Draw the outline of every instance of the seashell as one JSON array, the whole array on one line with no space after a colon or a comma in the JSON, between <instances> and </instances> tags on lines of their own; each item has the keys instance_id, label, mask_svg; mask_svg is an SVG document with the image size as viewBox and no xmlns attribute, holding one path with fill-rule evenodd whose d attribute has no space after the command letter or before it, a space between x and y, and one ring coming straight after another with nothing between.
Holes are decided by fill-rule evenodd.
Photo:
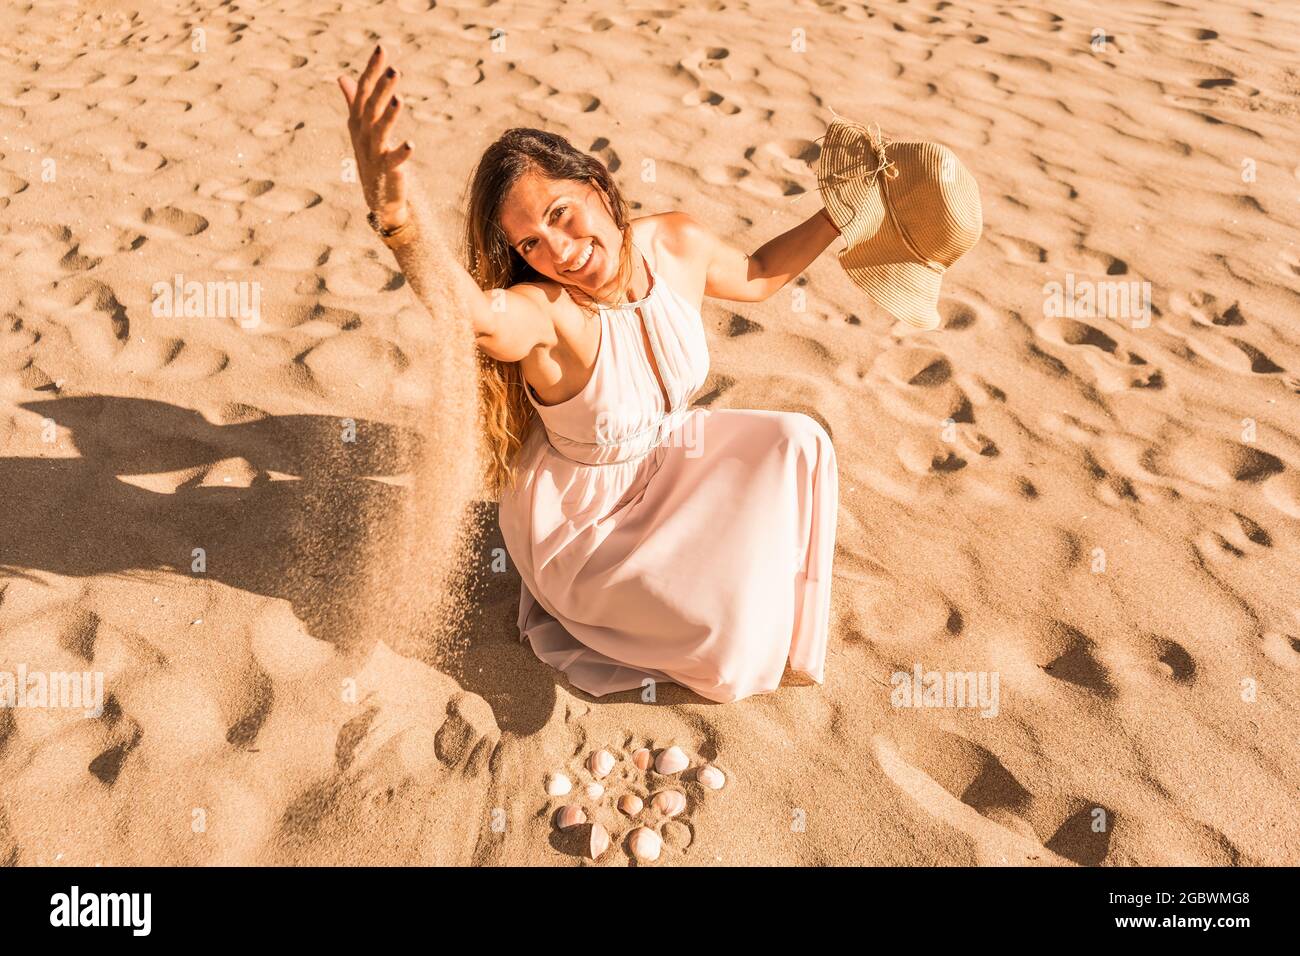
<instances>
[{"instance_id":1,"label":"seashell","mask_svg":"<svg viewBox=\"0 0 1300 956\"><path fill-rule=\"evenodd\" d=\"M644 771L648 769L651 761L651 751L645 748L640 748L633 753L632 758L635 765L639 770Z\"/></svg>"},{"instance_id":2,"label":"seashell","mask_svg":"<svg viewBox=\"0 0 1300 956\"><path fill-rule=\"evenodd\" d=\"M706 765L699 770L697 776L698 781L703 785L713 790L719 790L725 785L726 779L722 771L711 765Z\"/></svg>"},{"instance_id":3,"label":"seashell","mask_svg":"<svg viewBox=\"0 0 1300 956\"><path fill-rule=\"evenodd\" d=\"M642 811L643 806L643 802L641 798L634 794L626 794L618 800L618 809L628 816L634 816Z\"/></svg>"},{"instance_id":4,"label":"seashell","mask_svg":"<svg viewBox=\"0 0 1300 956\"><path fill-rule=\"evenodd\" d=\"M661 774L675 774L689 767L689 760L684 752L678 746L671 746L659 754L655 761L655 770Z\"/></svg>"},{"instance_id":5,"label":"seashell","mask_svg":"<svg viewBox=\"0 0 1300 956\"><path fill-rule=\"evenodd\" d=\"M655 793L651 799L651 807L666 817L675 817L686 809L686 798L683 793L673 790L665 790Z\"/></svg>"},{"instance_id":6,"label":"seashell","mask_svg":"<svg viewBox=\"0 0 1300 956\"><path fill-rule=\"evenodd\" d=\"M585 812L580 806L570 804L560 808L556 815L556 826L563 830L588 822Z\"/></svg>"},{"instance_id":7,"label":"seashell","mask_svg":"<svg viewBox=\"0 0 1300 956\"><path fill-rule=\"evenodd\" d=\"M568 777L562 773L555 773L547 780L546 791L550 796L563 796L568 794L572 789L572 783Z\"/></svg>"},{"instance_id":8,"label":"seashell","mask_svg":"<svg viewBox=\"0 0 1300 956\"><path fill-rule=\"evenodd\" d=\"M592 824L589 835L588 848L589 856L593 861L606 851L610 844L610 836L606 828L599 822Z\"/></svg>"},{"instance_id":9,"label":"seashell","mask_svg":"<svg viewBox=\"0 0 1300 956\"><path fill-rule=\"evenodd\" d=\"M589 798L593 800L599 799L604 794L604 787L600 783L594 782L586 786L586 793Z\"/></svg>"},{"instance_id":10,"label":"seashell","mask_svg":"<svg viewBox=\"0 0 1300 956\"><path fill-rule=\"evenodd\" d=\"M635 858L641 862L652 862L658 859L662 846L662 841L658 833L651 829L644 827L639 827L632 831L629 840L629 847Z\"/></svg>"},{"instance_id":11,"label":"seashell","mask_svg":"<svg viewBox=\"0 0 1300 956\"><path fill-rule=\"evenodd\" d=\"M593 752L588 758L587 766L593 777L602 778L608 775L615 765L615 758L609 751L602 749Z\"/></svg>"}]
</instances>

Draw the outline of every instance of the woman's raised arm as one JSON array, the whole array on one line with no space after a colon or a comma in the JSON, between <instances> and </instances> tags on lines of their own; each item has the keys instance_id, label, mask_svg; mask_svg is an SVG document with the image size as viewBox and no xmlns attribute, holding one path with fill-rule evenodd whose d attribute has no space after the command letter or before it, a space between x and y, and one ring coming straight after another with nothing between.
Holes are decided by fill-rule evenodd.
<instances>
[{"instance_id":1,"label":"woman's raised arm","mask_svg":"<svg viewBox=\"0 0 1300 956\"><path fill-rule=\"evenodd\" d=\"M403 105L395 89L401 72L389 65L381 44L375 50L357 82L343 75L337 78L349 108L348 126L358 166L358 175L372 218L417 297L438 323L455 323L470 315L476 345L488 354L505 361L517 361L553 333L553 327L537 303L517 291L499 290L490 299L457 259L455 253L431 219L428 200L419 187L409 165L415 145L409 140L392 147L389 141Z\"/></svg>"},{"instance_id":2,"label":"woman's raised arm","mask_svg":"<svg viewBox=\"0 0 1300 956\"><path fill-rule=\"evenodd\" d=\"M705 296L733 301L756 302L767 299L804 271L840 233L823 209L804 222L770 240L753 253L746 254L715 234L700 222L685 212L672 212L669 220L684 238L690 257L707 262Z\"/></svg>"}]
</instances>

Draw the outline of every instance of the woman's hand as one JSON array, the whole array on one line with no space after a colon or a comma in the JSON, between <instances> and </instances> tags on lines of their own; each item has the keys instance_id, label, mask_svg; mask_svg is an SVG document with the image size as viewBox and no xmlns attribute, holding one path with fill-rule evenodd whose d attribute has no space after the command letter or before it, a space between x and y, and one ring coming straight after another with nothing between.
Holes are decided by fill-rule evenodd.
<instances>
[{"instance_id":1,"label":"woman's hand","mask_svg":"<svg viewBox=\"0 0 1300 956\"><path fill-rule=\"evenodd\" d=\"M395 67L388 67L385 52L381 45L376 47L358 82L343 74L337 78L349 108L348 126L358 167L358 174L367 204L385 227L395 228L405 223L408 215L406 171L403 167L413 153L413 145L409 140L391 149L389 141L403 103L395 94L399 73Z\"/></svg>"}]
</instances>

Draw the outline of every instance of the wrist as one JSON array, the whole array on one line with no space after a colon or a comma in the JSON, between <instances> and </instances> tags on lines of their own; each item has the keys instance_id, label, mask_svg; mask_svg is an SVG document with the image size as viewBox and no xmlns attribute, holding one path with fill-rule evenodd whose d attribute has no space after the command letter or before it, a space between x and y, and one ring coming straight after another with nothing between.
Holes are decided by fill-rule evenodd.
<instances>
[{"instance_id":1,"label":"wrist","mask_svg":"<svg viewBox=\"0 0 1300 956\"><path fill-rule=\"evenodd\" d=\"M824 206L820 211L821 214L835 231L837 235L841 234L840 230Z\"/></svg>"},{"instance_id":2,"label":"wrist","mask_svg":"<svg viewBox=\"0 0 1300 956\"><path fill-rule=\"evenodd\" d=\"M375 217L382 228L391 231L395 231L406 224L410 216L409 203L404 200L400 205L376 212Z\"/></svg>"},{"instance_id":3,"label":"wrist","mask_svg":"<svg viewBox=\"0 0 1300 956\"><path fill-rule=\"evenodd\" d=\"M400 206L387 208L382 213L374 210L370 211L367 216L367 221L371 227L384 242L388 243L412 231L413 215L407 203L403 202Z\"/></svg>"}]
</instances>

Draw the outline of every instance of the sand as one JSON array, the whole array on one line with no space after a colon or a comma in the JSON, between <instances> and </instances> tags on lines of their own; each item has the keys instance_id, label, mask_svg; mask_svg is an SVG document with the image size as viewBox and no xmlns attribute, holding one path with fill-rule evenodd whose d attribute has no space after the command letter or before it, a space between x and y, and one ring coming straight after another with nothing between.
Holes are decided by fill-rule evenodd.
<instances>
[{"instance_id":1,"label":"sand","mask_svg":"<svg viewBox=\"0 0 1300 956\"><path fill-rule=\"evenodd\" d=\"M0 671L98 672L106 695L102 714L39 705L0 709L0 863L53 864L582 864L582 854L556 832L544 780L557 770L586 786L585 756L603 746L621 758L601 800L577 799L615 838L596 865L630 865L618 795L679 785L689 799L657 864L1294 864L1300 861L1295 725L1300 714L1300 249L1299 14L1280 4L1137 2L802 4L513 5L305 2L164 5L106 0L14 4L0 63ZM715 408L778 408L816 415L836 441L842 491L827 682L717 706L676 687L597 700L573 689L515 639L519 579L503 558L494 505L473 490L464 342L451 311L430 317L365 222L335 76L358 69L382 39L407 75L402 131L417 141L416 170L451 238L466 178L482 149L508 126L544 126L605 160L641 215L683 208L748 252L816 211L815 146L834 110L900 138L935 139L953 148L981 183L986 232L944 280L940 331L912 333L864 298L827 250L798 281L762 304L704 302L714 373L699 399ZM258 284L260 312L194 316L154 307L173 278ZM901 706L905 678L997 677L996 706ZM632 750L677 744L693 761L680 783L630 768ZM1138 292L1119 316L1073 295L1112 295ZM694 779L705 760L727 774L718 792Z\"/></svg>"}]
</instances>

